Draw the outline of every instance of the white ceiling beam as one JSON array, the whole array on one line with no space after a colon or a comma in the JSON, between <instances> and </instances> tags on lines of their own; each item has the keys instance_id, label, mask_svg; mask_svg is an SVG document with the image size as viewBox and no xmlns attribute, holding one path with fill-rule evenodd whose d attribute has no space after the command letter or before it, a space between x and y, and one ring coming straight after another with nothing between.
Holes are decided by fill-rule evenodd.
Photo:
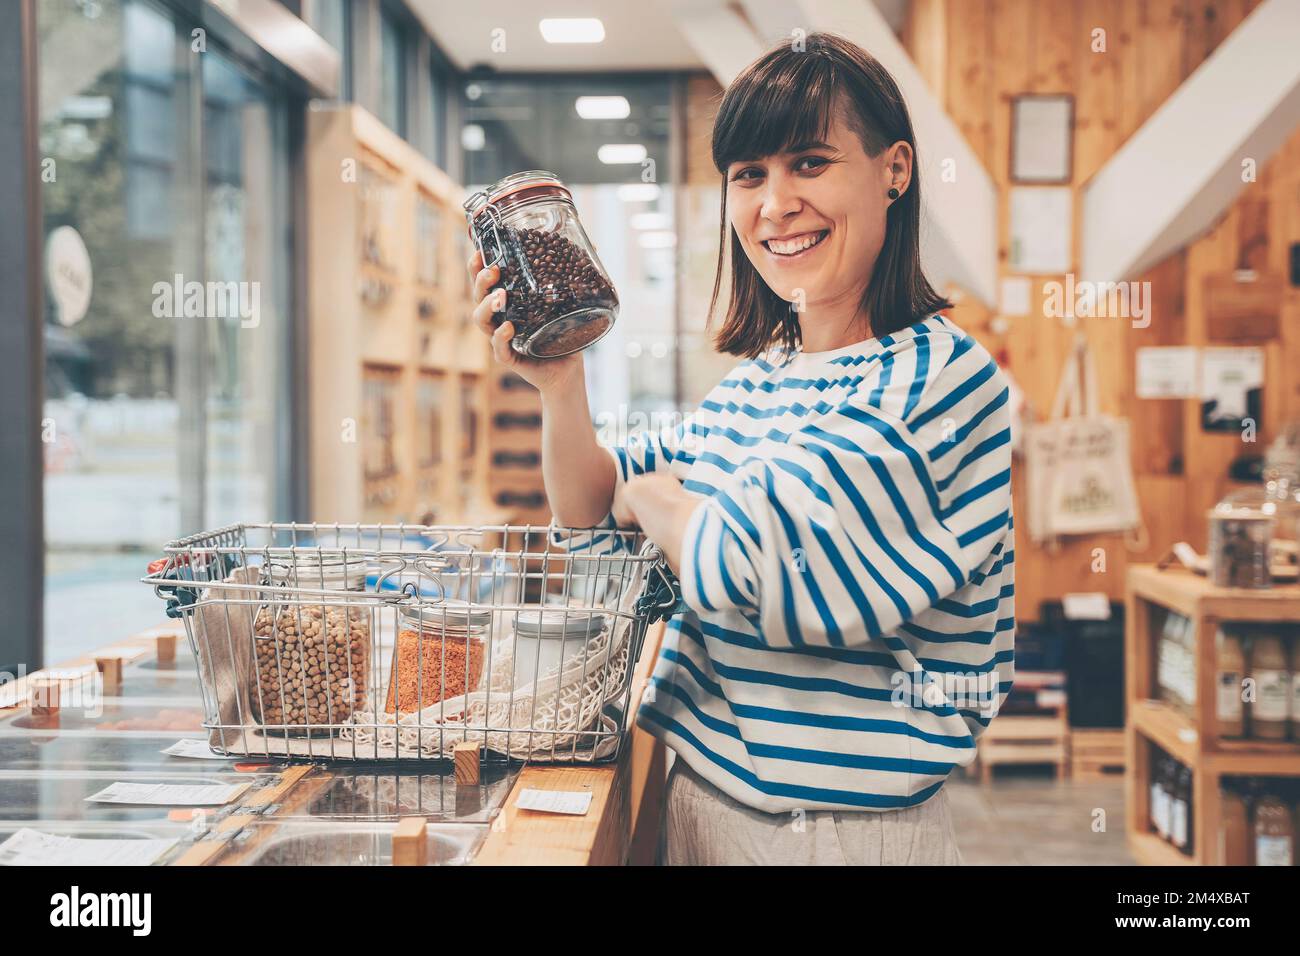
<instances>
[{"instance_id":1,"label":"white ceiling beam","mask_svg":"<svg viewBox=\"0 0 1300 956\"><path fill-rule=\"evenodd\" d=\"M840 34L870 52L894 77L907 103L913 123L924 185L921 238L922 261L929 279L942 292L948 284L955 284L990 308L997 300L998 195L994 184L979 159L921 75L892 28L871 0L799 0L796 13L804 22L796 24L808 32L825 31ZM952 172L948 182L941 174L946 164Z\"/></svg>"},{"instance_id":2,"label":"white ceiling beam","mask_svg":"<svg viewBox=\"0 0 1300 956\"><path fill-rule=\"evenodd\" d=\"M1251 158L1259 171L1300 122L1300 1L1266 0L1241 23L1091 179L1083 191L1081 277L1091 281L1119 281L1134 278L1201 235L1244 189L1242 163Z\"/></svg>"},{"instance_id":3,"label":"white ceiling beam","mask_svg":"<svg viewBox=\"0 0 1300 956\"><path fill-rule=\"evenodd\" d=\"M680 2L675 5L673 14L682 36L721 85L725 87L749 64L762 54L765 48L744 18L728 6Z\"/></svg>"}]
</instances>

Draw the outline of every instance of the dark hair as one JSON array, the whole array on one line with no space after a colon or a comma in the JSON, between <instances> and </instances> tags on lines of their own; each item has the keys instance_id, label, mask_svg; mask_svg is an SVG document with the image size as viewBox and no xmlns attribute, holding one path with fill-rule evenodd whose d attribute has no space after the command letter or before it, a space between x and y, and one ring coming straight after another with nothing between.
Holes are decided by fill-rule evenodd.
<instances>
[{"instance_id":1,"label":"dark hair","mask_svg":"<svg viewBox=\"0 0 1300 956\"><path fill-rule=\"evenodd\" d=\"M888 209L885 238L862 302L876 338L895 332L952 305L932 288L922 272L919 247L920 181L914 133L907 107L893 78L875 58L853 43L830 33L808 34L801 51L785 41L746 68L726 89L714 124L712 146L713 162L722 176L722 203L718 261L709 315L717 308L727 248L726 172L731 163L774 155L808 142L824 141L837 110L841 110L869 156L875 156L900 139L912 146L914 156L910 186ZM746 256L738 236L730 230L731 288L726 319L714 340L720 351L754 358L777 343L793 350L800 342L799 318L791 305L770 289Z\"/></svg>"}]
</instances>

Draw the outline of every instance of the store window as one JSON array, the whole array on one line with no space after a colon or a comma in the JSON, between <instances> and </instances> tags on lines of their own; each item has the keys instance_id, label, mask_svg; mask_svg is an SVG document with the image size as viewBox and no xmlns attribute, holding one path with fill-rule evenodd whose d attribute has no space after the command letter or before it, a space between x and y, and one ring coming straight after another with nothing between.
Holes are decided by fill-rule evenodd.
<instances>
[{"instance_id":1,"label":"store window","mask_svg":"<svg viewBox=\"0 0 1300 956\"><path fill-rule=\"evenodd\" d=\"M384 6L381 11L381 65L380 117L387 126L404 138L408 136L407 119L407 52L403 26L393 12Z\"/></svg>"},{"instance_id":2,"label":"store window","mask_svg":"<svg viewBox=\"0 0 1300 956\"><path fill-rule=\"evenodd\" d=\"M427 130L422 149L427 158L440 168L446 169L447 161L446 136L447 98L455 80L440 63L435 62L431 65L427 75L428 91L428 107Z\"/></svg>"},{"instance_id":3,"label":"store window","mask_svg":"<svg viewBox=\"0 0 1300 956\"><path fill-rule=\"evenodd\" d=\"M671 80L666 77L564 77L472 77L461 82L462 100L460 142L465 181L481 186L518 170L542 168L556 173L571 187L580 216L620 295L620 314L615 329L593 347L587 366L591 407L598 424L620 427L632 417L676 411L681 399L676 393L675 283L677 266L673 190L669 175Z\"/></svg>"},{"instance_id":4,"label":"store window","mask_svg":"<svg viewBox=\"0 0 1300 956\"><path fill-rule=\"evenodd\" d=\"M286 515L288 483L278 448L290 425L287 399L289 306L287 153L283 134L287 104L272 86L239 69L210 36L202 53L192 48L191 24L168 5L150 0L98 0L93 4L40 0L38 14L41 151L51 173L42 188L48 269L74 268L88 298L77 308L47 296L44 429L46 562L45 659L59 661L157 623L164 610L157 597L137 582L145 565L166 541L231 520L256 521ZM186 315L186 291L203 288L201 315ZM195 86L202 90L203 117L195 116Z\"/></svg>"},{"instance_id":5,"label":"store window","mask_svg":"<svg viewBox=\"0 0 1300 956\"><path fill-rule=\"evenodd\" d=\"M352 35L350 18L351 0L313 0L309 7L312 26L340 55L339 99L350 102L353 98L352 87L353 64Z\"/></svg>"}]
</instances>

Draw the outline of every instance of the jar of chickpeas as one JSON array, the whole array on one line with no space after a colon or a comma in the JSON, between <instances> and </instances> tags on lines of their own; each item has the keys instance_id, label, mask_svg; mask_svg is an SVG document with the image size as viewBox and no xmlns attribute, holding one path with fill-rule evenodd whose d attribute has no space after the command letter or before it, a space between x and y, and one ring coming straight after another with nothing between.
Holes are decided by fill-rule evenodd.
<instances>
[{"instance_id":1,"label":"jar of chickpeas","mask_svg":"<svg viewBox=\"0 0 1300 956\"><path fill-rule=\"evenodd\" d=\"M371 607L348 596L365 591L366 567L357 560L298 554L290 561L268 564L264 579L271 589L284 588L286 599L259 607L254 621L255 681L250 693L253 717L268 732L299 734L329 733L364 708L370 678Z\"/></svg>"}]
</instances>

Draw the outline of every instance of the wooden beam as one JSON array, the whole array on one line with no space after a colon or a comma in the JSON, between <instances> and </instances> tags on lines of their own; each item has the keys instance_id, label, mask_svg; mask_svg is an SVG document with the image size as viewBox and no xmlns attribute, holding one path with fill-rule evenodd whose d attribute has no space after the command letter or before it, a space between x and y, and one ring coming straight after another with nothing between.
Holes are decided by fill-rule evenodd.
<instances>
[{"instance_id":1,"label":"wooden beam","mask_svg":"<svg viewBox=\"0 0 1300 956\"><path fill-rule=\"evenodd\" d=\"M1090 281L1118 281L1133 278L1204 233L1244 189L1243 161L1253 160L1257 174L1300 122L1300 59L1294 54L1295 38L1300 35L1300 5L1293 0L1264 0L1102 167L1085 189L1083 204L1081 272ZM1156 86L1148 94L1158 96L1164 89Z\"/></svg>"},{"instance_id":2,"label":"wooden beam","mask_svg":"<svg viewBox=\"0 0 1300 956\"><path fill-rule=\"evenodd\" d=\"M996 303L998 199L993 180L941 102L942 93L931 88L888 23L870 0L802 0L797 4L809 31L825 31L840 34L866 49L893 75L908 105L918 145L919 163L925 185L922 215L922 259L928 276L940 290L955 284L987 306Z\"/></svg>"},{"instance_id":3,"label":"wooden beam","mask_svg":"<svg viewBox=\"0 0 1300 956\"><path fill-rule=\"evenodd\" d=\"M747 21L731 8L724 6L688 6L683 4L673 13L682 35L721 85L726 86L749 64L764 52L764 45L754 33Z\"/></svg>"}]
</instances>

